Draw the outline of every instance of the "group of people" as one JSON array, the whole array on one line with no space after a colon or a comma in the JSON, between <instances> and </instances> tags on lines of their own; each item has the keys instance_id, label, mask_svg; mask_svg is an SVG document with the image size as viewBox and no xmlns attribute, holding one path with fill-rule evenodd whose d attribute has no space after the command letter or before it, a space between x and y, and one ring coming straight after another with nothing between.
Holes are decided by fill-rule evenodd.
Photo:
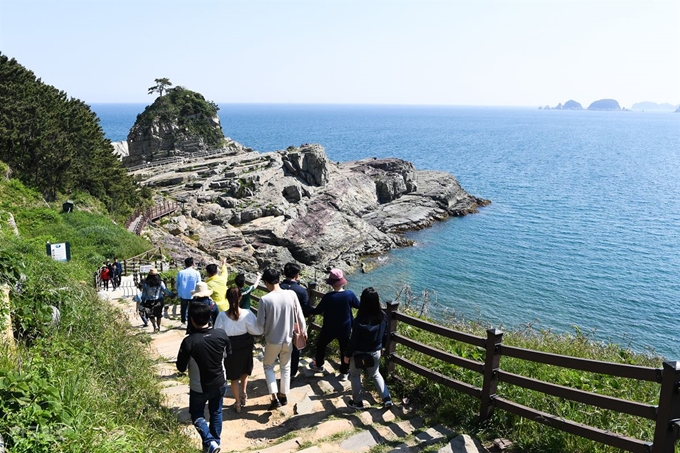
<instances>
[{"instance_id":1,"label":"group of people","mask_svg":"<svg viewBox=\"0 0 680 453\"><path fill-rule=\"evenodd\" d=\"M328 344L337 339L339 345L340 381L351 380L352 397L348 405L356 409L363 408L361 378L362 369L373 379L385 407L393 405L389 392L379 371L380 353L388 331L387 316L381 307L378 293L372 288L365 289L359 298L351 291L343 288L348 283L340 269L332 269L326 281L333 289L323 297L316 307L311 306L307 289L299 283L301 267L295 263L286 263L282 277L278 270L270 268L264 270L253 285L246 287L244 274L237 275L234 286L229 287L226 263L223 259L221 268L214 264L206 266L207 278L203 281L191 258L186 258L185 269L178 273L176 281L177 296L180 300L181 321L187 332L178 352L176 366L180 372L189 371L190 393L189 410L193 424L202 438L204 452L215 453L220 451L223 398L229 384L233 394L235 411L240 414L248 402L247 385L253 370L253 354L255 338L263 335L265 343L263 365L270 401L268 411L287 405L291 382L299 370L300 351L293 343L294 331L306 332L309 315L323 315L323 323L310 369L315 372L324 372L325 355ZM164 295L175 296L163 284L157 271L151 269L141 289L141 305L153 307L144 311L143 322L151 321L155 332L160 330ZM250 296L261 280L268 291L260 299L256 315L250 310ZM205 404L209 407L210 421L206 421L204 416ZM277 381L274 365L279 361L280 376ZM358 310L355 318L351 309Z\"/></svg>"},{"instance_id":2,"label":"group of people","mask_svg":"<svg viewBox=\"0 0 680 453\"><path fill-rule=\"evenodd\" d=\"M112 263L108 260L105 261L99 270L99 278L102 289L108 291L110 282L113 291L120 286L123 270L122 263L119 262L117 258L114 258Z\"/></svg>"}]
</instances>

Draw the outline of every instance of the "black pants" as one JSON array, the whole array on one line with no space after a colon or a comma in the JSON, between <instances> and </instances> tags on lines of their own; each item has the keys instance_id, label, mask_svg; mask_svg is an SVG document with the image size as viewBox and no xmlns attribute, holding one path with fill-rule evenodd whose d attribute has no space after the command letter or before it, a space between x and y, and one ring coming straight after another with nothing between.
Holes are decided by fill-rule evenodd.
<instances>
[{"instance_id":1,"label":"black pants","mask_svg":"<svg viewBox=\"0 0 680 453\"><path fill-rule=\"evenodd\" d=\"M339 353L340 357L339 360L340 366L339 371L342 375L348 373L349 369L349 364L344 363L343 357L349 341L349 336L340 336L327 333L322 330L317 341L316 355L315 357L317 366L321 366L324 364L326 348L333 340L337 339L339 344Z\"/></svg>"},{"instance_id":2,"label":"black pants","mask_svg":"<svg viewBox=\"0 0 680 453\"><path fill-rule=\"evenodd\" d=\"M187 323L187 320L188 306L191 299L180 299L181 320L181 323Z\"/></svg>"}]
</instances>

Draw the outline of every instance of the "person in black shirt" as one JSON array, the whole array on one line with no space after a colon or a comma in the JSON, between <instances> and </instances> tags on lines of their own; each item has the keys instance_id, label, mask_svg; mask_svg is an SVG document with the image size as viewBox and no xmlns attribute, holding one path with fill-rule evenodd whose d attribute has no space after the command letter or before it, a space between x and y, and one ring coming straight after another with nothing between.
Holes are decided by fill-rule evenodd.
<instances>
[{"instance_id":1,"label":"person in black shirt","mask_svg":"<svg viewBox=\"0 0 680 453\"><path fill-rule=\"evenodd\" d=\"M306 288L299 284L298 280L300 275L301 267L297 264L293 262L289 262L284 267L283 273L286 278L280 283L280 288L293 290L297 295L305 318L309 316L311 308L310 306L308 292ZM291 380L297 375L298 371L300 355L300 350L293 346L293 350L291 356Z\"/></svg>"},{"instance_id":2,"label":"person in black shirt","mask_svg":"<svg viewBox=\"0 0 680 453\"><path fill-rule=\"evenodd\" d=\"M223 398L227 388L223 363L224 356L231 353L231 346L229 338L224 330L210 328L209 323L211 312L210 307L201 302L191 302L189 309L189 320L195 330L182 341L177 357L176 366L179 371L184 373L189 367L190 389L189 410L193 424L202 438L203 451L209 453L220 453L220 439L222 428L222 410ZM206 422L204 415L205 405L207 401L210 414L210 424Z\"/></svg>"}]
</instances>

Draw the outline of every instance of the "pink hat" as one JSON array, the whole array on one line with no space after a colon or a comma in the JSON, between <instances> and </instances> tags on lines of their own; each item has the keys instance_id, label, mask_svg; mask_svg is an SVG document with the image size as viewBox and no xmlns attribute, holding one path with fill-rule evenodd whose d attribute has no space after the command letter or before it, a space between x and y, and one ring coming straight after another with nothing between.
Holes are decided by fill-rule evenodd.
<instances>
[{"instance_id":1,"label":"pink hat","mask_svg":"<svg viewBox=\"0 0 680 453\"><path fill-rule=\"evenodd\" d=\"M342 269L331 269L329 276L326 281L326 283L332 286L344 285L347 284L347 280L344 277Z\"/></svg>"}]
</instances>

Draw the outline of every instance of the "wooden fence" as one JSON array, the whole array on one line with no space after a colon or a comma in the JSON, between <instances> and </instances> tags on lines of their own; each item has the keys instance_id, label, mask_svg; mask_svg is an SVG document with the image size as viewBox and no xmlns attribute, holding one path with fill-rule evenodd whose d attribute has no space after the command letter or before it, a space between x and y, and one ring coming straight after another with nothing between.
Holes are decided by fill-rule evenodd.
<instances>
[{"instance_id":1,"label":"wooden fence","mask_svg":"<svg viewBox=\"0 0 680 453\"><path fill-rule=\"evenodd\" d=\"M165 201L165 202L143 210L137 210L127 219L125 227L128 229L134 224L133 232L138 235L140 235L144 227L151 221L158 219L179 209L180 205L173 201Z\"/></svg>"},{"instance_id":2,"label":"wooden fence","mask_svg":"<svg viewBox=\"0 0 680 453\"><path fill-rule=\"evenodd\" d=\"M481 420L488 419L497 408L569 433L627 451L638 453L673 453L675 444L680 438L680 362L666 361L660 369L591 360L524 349L502 344L503 332L496 329L488 329L486 338L454 330L434 324L398 311L399 302L387 302L387 311L389 322L389 339L384 348L388 374L398 376L397 365L433 381L481 400L479 412ZM497 394L498 382L502 382L588 405L655 421L655 430L653 443L623 436L594 427L572 421L519 404ZM501 367L501 360L503 356L587 372L660 383L659 405L650 405L616 398L554 384L506 372ZM451 339L475 346L486 351L484 362L467 359L410 339L398 333L399 322ZM440 360L478 373L483 376L482 388L449 377L410 361L396 351L397 344ZM311 288L309 294L312 305L324 295ZM319 325L310 323L310 329L321 330ZM254 301L259 301L259 297L253 296Z\"/></svg>"}]
</instances>

